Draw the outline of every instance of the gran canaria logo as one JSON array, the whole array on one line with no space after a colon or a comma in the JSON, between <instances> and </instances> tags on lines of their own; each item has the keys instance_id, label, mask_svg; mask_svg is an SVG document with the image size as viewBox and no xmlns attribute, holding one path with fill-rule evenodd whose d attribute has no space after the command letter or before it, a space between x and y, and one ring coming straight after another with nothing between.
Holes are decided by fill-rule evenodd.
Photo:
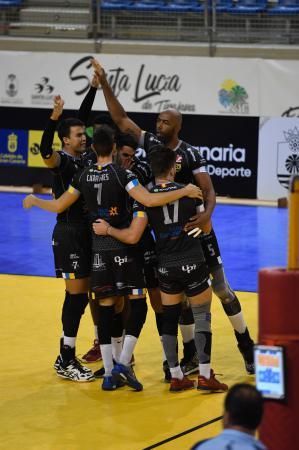
<instances>
[{"instance_id":1,"label":"gran canaria logo","mask_svg":"<svg viewBox=\"0 0 299 450\"><path fill-rule=\"evenodd\" d=\"M245 88L239 85L235 80L227 79L222 83L221 88L218 93L219 103L225 108L226 112L237 114L249 114L248 94Z\"/></svg>"},{"instance_id":2,"label":"gran canaria logo","mask_svg":"<svg viewBox=\"0 0 299 450\"><path fill-rule=\"evenodd\" d=\"M284 141L278 142L277 145L277 176L279 181L281 185L288 189L291 176L299 174L299 129L295 126L294 128L283 132L284 136Z\"/></svg>"}]
</instances>

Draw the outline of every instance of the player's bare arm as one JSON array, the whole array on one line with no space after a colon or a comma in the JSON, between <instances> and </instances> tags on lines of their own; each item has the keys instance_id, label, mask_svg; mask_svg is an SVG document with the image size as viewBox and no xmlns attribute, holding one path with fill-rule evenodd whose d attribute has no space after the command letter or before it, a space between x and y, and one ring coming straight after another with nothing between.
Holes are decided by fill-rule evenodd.
<instances>
[{"instance_id":1,"label":"player's bare arm","mask_svg":"<svg viewBox=\"0 0 299 450\"><path fill-rule=\"evenodd\" d=\"M124 243L129 244L136 244L140 239L147 225L148 221L146 214L144 217L134 217L129 227L124 229L115 228L105 221L100 219L93 223L93 231L98 235L106 236L110 236Z\"/></svg>"},{"instance_id":2,"label":"player's bare arm","mask_svg":"<svg viewBox=\"0 0 299 450\"><path fill-rule=\"evenodd\" d=\"M139 184L133 188L128 192L129 195L140 203L147 207L151 207L162 206L166 204L177 200L183 197L197 198L202 199L202 193L199 187L194 185L190 183L182 188L175 190L167 192L159 193L149 193L143 186Z\"/></svg>"},{"instance_id":3,"label":"player's bare arm","mask_svg":"<svg viewBox=\"0 0 299 450\"><path fill-rule=\"evenodd\" d=\"M55 152L52 147L54 134L51 130L45 130L42 137L40 148L42 158L44 162L48 168L52 168L59 167L60 163L60 157L59 153ZM54 104L52 112L50 117L51 121L55 122L57 123L59 119L62 114L64 105L64 101L60 95L54 96Z\"/></svg>"},{"instance_id":4,"label":"player's bare arm","mask_svg":"<svg viewBox=\"0 0 299 450\"><path fill-rule=\"evenodd\" d=\"M186 231L189 231L194 228L197 227L207 233L210 232L212 227L211 218L216 202L216 198L215 193L211 179L208 173L199 173L195 175L195 180L197 184L201 188L203 195L204 207L204 211L200 212L193 216L185 227Z\"/></svg>"},{"instance_id":5,"label":"player's bare arm","mask_svg":"<svg viewBox=\"0 0 299 450\"><path fill-rule=\"evenodd\" d=\"M103 67L101 65L96 59L92 59L91 62L95 71L99 76L101 85L105 99L107 107L110 113L113 120L120 130L125 133L129 133L135 136L135 138L139 141L142 129L134 122L129 118L126 112L114 94L112 89L109 84Z\"/></svg>"},{"instance_id":6,"label":"player's bare arm","mask_svg":"<svg viewBox=\"0 0 299 450\"><path fill-rule=\"evenodd\" d=\"M23 209L29 209L34 206L47 211L57 213L61 213L71 206L78 199L80 194L76 191L72 192L66 191L57 199L47 200L42 199L32 194L26 196L23 200Z\"/></svg>"}]
</instances>

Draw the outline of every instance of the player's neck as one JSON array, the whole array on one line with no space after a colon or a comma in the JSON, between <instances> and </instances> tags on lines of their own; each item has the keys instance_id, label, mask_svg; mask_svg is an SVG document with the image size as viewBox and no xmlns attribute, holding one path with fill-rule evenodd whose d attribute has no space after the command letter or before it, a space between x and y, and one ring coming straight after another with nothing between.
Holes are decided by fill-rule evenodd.
<instances>
[{"instance_id":1,"label":"player's neck","mask_svg":"<svg viewBox=\"0 0 299 450\"><path fill-rule=\"evenodd\" d=\"M173 177L169 175L170 176L161 177L157 177L156 180L156 184L167 184L173 182Z\"/></svg>"},{"instance_id":2,"label":"player's neck","mask_svg":"<svg viewBox=\"0 0 299 450\"><path fill-rule=\"evenodd\" d=\"M75 158L78 158L80 156L80 152L75 151L75 150L70 147L63 147L63 149L64 153L65 153Z\"/></svg>"},{"instance_id":3,"label":"player's neck","mask_svg":"<svg viewBox=\"0 0 299 450\"><path fill-rule=\"evenodd\" d=\"M165 144L167 147L173 150L177 147L180 141L181 140L177 137L179 136L174 136L170 141Z\"/></svg>"},{"instance_id":4,"label":"player's neck","mask_svg":"<svg viewBox=\"0 0 299 450\"><path fill-rule=\"evenodd\" d=\"M113 162L112 155L108 155L110 156L104 156L106 157L99 156L98 159L98 164L103 166L104 165L109 164Z\"/></svg>"}]
</instances>

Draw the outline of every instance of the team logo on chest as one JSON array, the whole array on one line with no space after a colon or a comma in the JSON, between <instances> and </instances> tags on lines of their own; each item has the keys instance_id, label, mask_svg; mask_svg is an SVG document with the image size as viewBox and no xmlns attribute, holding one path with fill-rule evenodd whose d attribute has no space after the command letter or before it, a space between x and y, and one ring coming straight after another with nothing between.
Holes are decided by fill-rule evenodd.
<instances>
[{"instance_id":1,"label":"team logo on chest","mask_svg":"<svg viewBox=\"0 0 299 450\"><path fill-rule=\"evenodd\" d=\"M179 172L181 170L182 166L182 155L176 155L176 172Z\"/></svg>"}]
</instances>

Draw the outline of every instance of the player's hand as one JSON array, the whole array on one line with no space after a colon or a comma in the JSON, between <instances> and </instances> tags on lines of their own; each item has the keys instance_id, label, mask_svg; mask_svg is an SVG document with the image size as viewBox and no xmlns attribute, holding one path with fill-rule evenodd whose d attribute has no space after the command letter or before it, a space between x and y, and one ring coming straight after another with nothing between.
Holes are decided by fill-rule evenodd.
<instances>
[{"instance_id":1,"label":"player's hand","mask_svg":"<svg viewBox=\"0 0 299 450\"><path fill-rule=\"evenodd\" d=\"M201 212L190 218L187 224L185 225L184 229L189 235L189 232L197 228L201 230L205 233L209 233L212 229L212 225L210 217L206 212Z\"/></svg>"},{"instance_id":2,"label":"player's hand","mask_svg":"<svg viewBox=\"0 0 299 450\"><path fill-rule=\"evenodd\" d=\"M189 184L185 186L186 194L187 197L194 198L198 198L202 200L203 199L203 195L201 189L197 186L196 186L191 183L189 183Z\"/></svg>"},{"instance_id":3,"label":"player's hand","mask_svg":"<svg viewBox=\"0 0 299 450\"><path fill-rule=\"evenodd\" d=\"M96 235L107 235L107 230L109 226L109 225L106 221L102 219L98 219L97 221L93 223L92 228L93 226L93 230Z\"/></svg>"},{"instance_id":4,"label":"player's hand","mask_svg":"<svg viewBox=\"0 0 299 450\"><path fill-rule=\"evenodd\" d=\"M106 79L106 77L105 72L103 68L99 62L99 61L94 58L90 60L90 61L95 72L98 76L101 84L105 79Z\"/></svg>"},{"instance_id":5,"label":"player's hand","mask_svg":"<svg viewBox=\"0 0 299 450\"><path fill-rule=\"evenodd\" d=\"M35 196L32 194L28 195L23 199L23 208L26 209L30 209L33 205L34 207Z\"/></svg>"},{"instance_id":6,"label":"player's hand","mask_svg":"<svg viewBox=\"0 0 299 450\"><path fill-rule=\"evenodd\" d=\"M51 119L54 120L58 120L59 118L62 114L64 105L64 100L60 97L62 96L58 95L54 97L54 103L53 110L51 115Z\"/></svg>"},{"instance_id":7,"label":"player's hand","mask_svg":"<svg viewBox=\"0 0 299 450\"><path fill-rule=\"evenodd\" d=\"M98 88L100 85L100 79L99 75L95 70L91 81L91 86L95 88Z\"/></svg>"}]
</instances>

